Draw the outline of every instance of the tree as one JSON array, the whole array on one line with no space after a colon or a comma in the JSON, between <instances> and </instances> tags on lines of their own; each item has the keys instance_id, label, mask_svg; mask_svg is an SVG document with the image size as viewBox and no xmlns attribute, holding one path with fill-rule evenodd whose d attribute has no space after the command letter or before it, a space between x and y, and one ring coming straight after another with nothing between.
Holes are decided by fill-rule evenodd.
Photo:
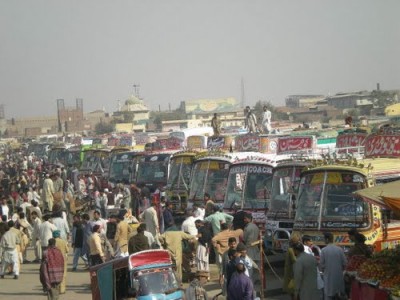
<instances>
[{"instance_id":1,"label":"tree","mask_svg":"<svg viewBox=\"0 0 400 300\"><path fill-rule=\"evenodd\" d=\"M113 132L115 129L115 125L111 123L106 123L100 122L95 125L95 130L96 134L101 135L101 134L105 134Z\"/></svg>"},{"instance_id":2,"label":"tree","mask_svg":"<svg viewBox=\"0 0 400 300\"><path fill-rule=\"evenodd\" d=\"M277 110L273 104L269 101L264 101L260 100L258 101L257 101L253 108L254 113L256 114L257 118L262 120L263 110L264 106L265 106L271 111L272 117L272 121L288 120L288 115L284 113L277 111Z\"/></svg>"},{"instance_id":3,"label":"tree","mask_svg":"<svg viewBox=\"0 0 400 300\"><path fill-rule=\"evenodd\" d=\"M394 103L395 101L395 92L384 91L380 90L373 90L371 93L371 98L373 99L375 107L385 107Z\"/></svg>"}]
</instances>

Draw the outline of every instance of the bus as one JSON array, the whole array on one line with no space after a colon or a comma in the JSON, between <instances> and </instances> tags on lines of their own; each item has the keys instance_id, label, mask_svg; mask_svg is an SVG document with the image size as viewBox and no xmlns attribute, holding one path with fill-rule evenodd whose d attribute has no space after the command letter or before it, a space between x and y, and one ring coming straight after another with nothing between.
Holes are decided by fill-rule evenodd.
<instances>
[{"instance_id":1,"label":"bus","mask_svg":"<svg viewBox=\"0 0 400 300\"><path fill-rule=\"evenodd\" d=\"M361 159L350 158L346 160L326 159L316 163L301 173L296 212L293 230L301 234L306 234L310 236L315 244L321 247L325 245L323 233L329 231L334 235L334 241L346 249L351 245L347 235L347 230L356 229L367 237L366 243L374 246L376 250L382 250L384 242L399 242L399 230L389 231L385 229L385 212L378 206L364 201L352 194L359 190L392 181L400 180L400 134L372 134L367 137L365 143L365 158ZM399 226L398 222L391 226Z\"/></svg>"},{"instance_id":2,"label":"bus","mask_svg":"<svg viewBox=\"0 0 400 300\"><path fill-rule=\"evenodd\" d=\"M112 154L110 160L109 176L108 180L109 184L112 188L118 183L131 183L136 181L137 167L138 162L142 154L141 152L131 151L127 151L123 152L117 152Z\"/></svg>"},{"instance_id":3,"label":"bus","mask_svg":"<svg viewBox=\"0 0 400 300\"><path fill-rule=\"evenodd\" d=\"M258 153L253 153L247 157L235 161L230 165L227 183L227 188L224 201L224 211L234 215L234 227L243 227L244 225L238 212L251 212L255 223L263 229L266 221L266 214L268 210L268 200L270 196L273 169L277 164L269 155Z\"/></svg>"},{"instance_id":4,"label":"bus","mask_svg":"<svg viewBox=\"0 0 400 300\"><path fill-rule=\"evenodd\" d=\"M166 195L167 199L172 203L174 213L183 214L186 208L189 196L190 185L193 163L195 158L199 153L195 151L183 151L175 153L171 156L170 161L170 170L167 182L166 189Z\"/></svg>"},{"instance_id":5,"label":"bus","mask_svg":"<svg viewBox=\"0 0 400 300\"><path fill-rule=\"evenodd\" d=\"M139 157L137 171L136 180L138 187L147 186L152 194L157 190L162 191L167 184L168 177L170 168L170 159L175 151L152 151L145 153Z\"/></svg>"}]
</instances>

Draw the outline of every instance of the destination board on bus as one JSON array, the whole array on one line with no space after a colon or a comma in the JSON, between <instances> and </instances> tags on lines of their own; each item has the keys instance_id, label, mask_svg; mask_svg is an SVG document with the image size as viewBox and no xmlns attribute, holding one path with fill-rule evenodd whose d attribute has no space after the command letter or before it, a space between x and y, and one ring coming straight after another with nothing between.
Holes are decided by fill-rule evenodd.
<instances>
[{"instance_id":1,"label":"destination board on bus","mask_svg":"<svg viewBox=\"0 0 400 300\"><path fill-rule=\"evenodd\" d=\"M378 157L400 157L400 135L391 135L387 134L383 135L373 134L367 137L365 141L365 157L369 158Z\"/></svg>"},{"instance_id":2,"label":"destination board on bus","mask_svg":"<svg viewBox=\"0 0 400 300\"><path fill-rule=\"evenodd\" d=\"M224 162L212 161L204 161L200 163L200 169L203 170L208 170L206 169L215 170L220 170L227 169L229 168L229 164Z\"/></svg>"},{"instance_id":3,"label":"destination board on bus","mask_svg":"<svg viewBox=\"0 0 400 300\"><path fill-rule=\"evenodd\" d=\"M244 135L236 136L235 141L235 147L236 151L244 151L242 152L249 151L253 151L255 152L260 151L261 145L260 137L258 135L252 134L248 134Z\"/></svg>"},{"instance_id":4,"label":"destination board on bus","mask_svg":"<svg viewBox=\"0 0 400 300\"><path fill-rule=\"evenodd\" d=\"M281 137L278 139L277 152L278 153L282 153L293 152L302 150L313 149L315 145L315 141L314 137L310 136L305 136L307 137Z\"/></svg>"},{"instance_id":5,"label":"destination board on bus","mask_svg":"<svg viewBox=\"0 0 400 300\"><path fill-rule=\"evenodd\" d=\"M195 149L204 148L204 147L206 143L206 137L204 136L189 136L187 139L187 147L190 149Z\"/></svg>"},{"instance_id":6,"label":"destination board on bus","mask_svg":"<svg viewBox=\"0 0 400 300\"><path fill-rule=\"evenodd\" d=\"M169 138L163 139L159 139L153 143L146 144L146 147L150 147L150 144L153 151L156 150L177 150L182 148L183 141L180 139L175 137L171 137Z\"/></svg>"},{"instance_id":7,"label":"destination board on bus","mask_svg":"<svg viewBox=\"0 0 400 300\"><path fill-rule=\"evenodd\" d=\"M231 167L230 173L246 173L247 170L249 172L247 173L264 174L272 174L272 167L268 166L258 165L241 165L237 166Z\"/></svg>"},{"instance_id":8,"label":"destination board on bus","mask_svg":"<svg viewBox=\"0 0 400 300\"><path fill-rule=\"evenodd\" d=\"M338 149L338 153L351 152L355 152L357 151L357 147L362 147L365 145L365 141L367 134L365 133L352 133L348 134L341 134L337 137L336 142L336 148Z\"/></svg>"},{"instance_id":9,"label":"destination board on bus","mask_svg":"<svg viewBox=\"0 0 400 300\"><path fill-rule=\"evenodd\" d=\"M113 137L109 138L108 139L107 145L109 146L113 146L114 147L119 145L119 138Z\"/></svg>"},{"instance_id":10,"label":"destination board on bus","mask_svg":"<svg viewBox=\"0 0 400 300\"><path fill-rule=\"evenodd\" d=\"M119 146L128 146L130 147L134 145L133 138L132 136L123 136L125 137L121 137L119 141Z\"/></svg>"},{"instance_id":11,"label":"destination board on bus","mask_svg":"<svg viewBox=\"0 0 400 300\"><path fill-rule=\"evenodd\" d=\"M225 138L222 136L219 136L215 137L211 137L208 139L207 148L212 149L217 149L224 148L225 146Z\"/></svg>"},{"instance_id":12,"label":"destination board on bus","mask_svg":"<svg viewBox=\"0 0 400 300\"><path fill-rule=\"evenodd\" d=\"M181 156L183 157L178 157L174 159L176 163L181 164L190 164L194 161L193 160L191 157L185 156Z\"/></svg>"}]
</instances>

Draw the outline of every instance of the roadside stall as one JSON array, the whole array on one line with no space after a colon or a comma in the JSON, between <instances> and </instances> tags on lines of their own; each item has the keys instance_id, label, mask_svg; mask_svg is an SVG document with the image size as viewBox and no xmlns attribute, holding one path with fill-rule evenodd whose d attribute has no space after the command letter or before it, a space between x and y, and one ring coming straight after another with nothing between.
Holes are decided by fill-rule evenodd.
<instances>
[{"instance_id":1,"label":"roadside stall","mask_svg":"<svg viewBox=\"0 0 400 300\"><path fill-rule=\"evenodd\" d=\"M351 289L351 299L368 299L400 299L400 193L400 181L391 182L355 192L356 196L362 198L364 201L378 205L381 208L383 217L381 226L385 237L390 230L390 236L396 236L398 239L383 240L380 246L379 252L375 252L371 258L359 257L352 257L349 261L346 271L347 275L352 278Z\"/></svg>"}]
</instances>

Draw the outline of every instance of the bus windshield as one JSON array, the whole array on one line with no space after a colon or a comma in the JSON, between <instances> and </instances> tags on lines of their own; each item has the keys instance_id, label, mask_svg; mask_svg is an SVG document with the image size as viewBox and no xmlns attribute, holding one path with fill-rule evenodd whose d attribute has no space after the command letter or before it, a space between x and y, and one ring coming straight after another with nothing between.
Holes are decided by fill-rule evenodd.
<instances>
[{"instance_id":1,"label":"bus windshield","mask_svg":"<svg viewBox=\"0 0 400 300\"><path fill-rule=\"evenodd\" d=\"M190 194L189 199L198 200L202 201L204 197L204 193L208 193L213 200L217 202L223 202L225 197L226 186L229 168L230 163L221 161L205 160L196 163L193 169L192 179L190 189Z\"/></svg>"},{"instance_id":2,"label":"bus windshield","mask_svg":"<svg viewBox=\"0 0 400 300\"><path fill-rule=\"evenodd\" d=\"M191 170L192 170L192 159L189 157L178 157L171 160L170 169L170 175L168 179L168 186L171 190L175 190L180 189L189 190Z\"/></svg>"},{"instance_id":3,"label":"bus windshield","mask_svg":"<svg viewBox=\"0 0 400 300\"><path fill-rule=\"evenodd\" d=\"M349 171L322 171L305 175L301 179L297 203L297 208L295 220L295 227L319 228L326 229L350 227L356 227L360 228L369 226L369 205L365 202L353 196L352 192L366 187L367 185L365 177L355 172Z\"/></svg>"},{"instance_id":4,"label":"bus windshield","mask_svg":"<svg viewBox=\"0 0 400 300\"><path fill-rule=\"evenodd\" d=\"M49 151L49 155L48 162L51 164L65 164L67 160L68 154L67 150L65 148L61 148L59 149L52 149Z\"/></svg>"},{"instance_id":5,"label":"bus windshield","mask_svg":"<svg viewBox=\"0 0 400 300\"><path fill-rule=\"evenodd\" d=\"M156 272L152 272L144 273L138 276L139 286L138 296L145 296L155 294L171 294L179 289L179 285L176 277L174 273L171 269L161 270Z\"/></svg>"},{"instance_id":6,"label":"bus windshield","mask_svg":"<svg viewBox=\"0 0 400 300\"><path fill-rule=\"evenodd\" d=\"M136 168L136 160L134 155L129 153L118 153L113 156L111 160L110 167L109 177L109 181L113 183L120 182L131 182L135 178Z\"/></svg>"},{"instance_id":7,"label":"bus windshield","mask_svg":"<svg viewBox=\"0 0 400 300\"><path fill-rule=\"evenodd\" d=\"M277 168L274 172L272 181L271 200L269 207L269 212L285 211L290 212L292 205L291 200L291 195L297 191L299 186L300 178L300 174L303 166L292 166L288 167Z\"/></svg>"},{"instance_id":8,"label":"bus windshield","mask_svg":"<svg viewBox=\"0 0 400 300\"><path fill-rule=\"evenodd\" d=\"M241 165L232 166L229 172L227 191L225 198L224 208L230 209L234 206L244 209L264 209L267 205L267 198L269 198L269 192L271 187L272 173L272 167L270 166L249 164L245 164Z\"/></svg>"},{"instance_id":9,"label":"bus windshield","mask_svg":"<svg viewBox=\"0 0 400 300\"><path fill-rule=\"evenodd\" d=\"M79 167L81 162L80 159L81 155L80 151L68 151L68 154L67 161L66 161L68 166L75 166Z\"/></svg>"},{"instance_id":10,"label":"bus windshield","mask_svg":"<svg viewBox=\"0 0 400 300\"><path fill-rule=\"evenodd\" d=\"M86 152L82 163L81 168L83 170L89 170L95 172L102 172L109 169L109 158L104 155L97 153L99 154L97 154L93 152Z\"/></svg>"},{"instance_id":11,"label":"bus windshield","mask_svg":"<svg viewBox=\"0 0 400 300\"><path fill-rule=\"evenodd\" d=\"M137 182L147 183L152 182L167 182L168 172L168 162L166 162L162 160L156 160L152 161L143 159L139 163L137 173Z\"/></svg>"}]
</instances>

